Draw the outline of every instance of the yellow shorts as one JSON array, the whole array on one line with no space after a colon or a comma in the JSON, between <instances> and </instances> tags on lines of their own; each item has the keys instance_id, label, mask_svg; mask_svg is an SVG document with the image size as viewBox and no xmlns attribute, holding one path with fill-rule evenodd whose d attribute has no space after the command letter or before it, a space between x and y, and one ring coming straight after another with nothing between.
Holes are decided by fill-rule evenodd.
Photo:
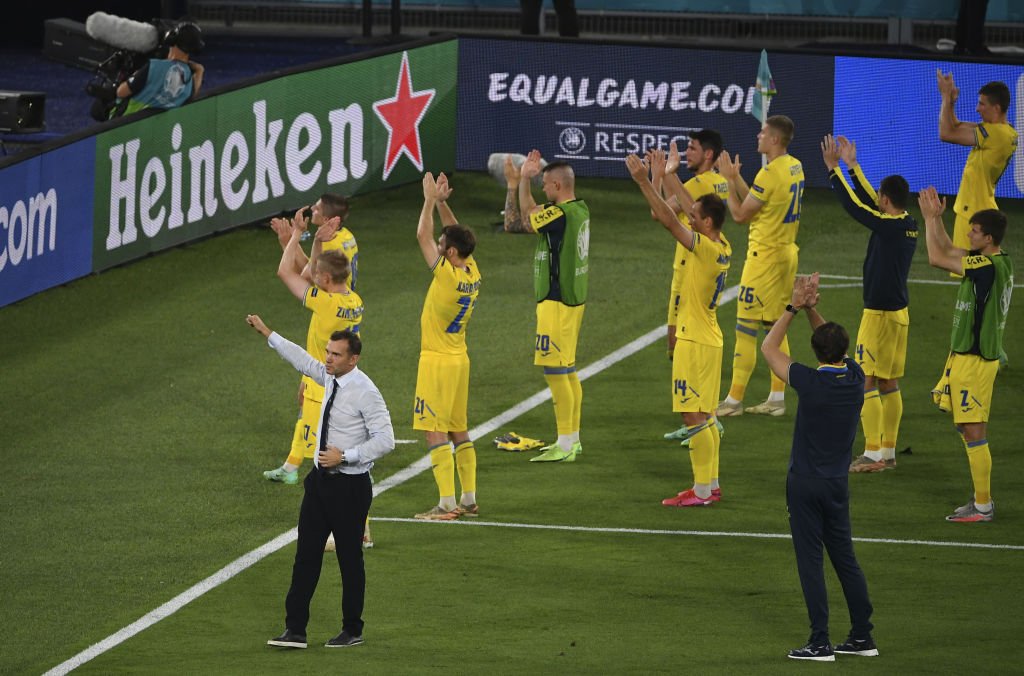
<instances>
[{"instance_id":1,"label":"yellow shorts","mask_svg":"<svg viewBox=\"0 0 1024 676\"><path fill-rule=\"evenodd\" d=\"M888 311L865 309L856 339L855 359L867 375L885 379L894 379L903 377L905 368L909 317L908 308L895 311Z\"/></svg>"},{"instance_id":2,"label":"yellow shorts","mask_svg":"<svg viewBox=\"0 0 1024 676\"><path fill-rule=\"evenodd\" d=\"M319 430L318 425L323 401L304 396L300 416L296 422L291 449L291 454L297 456L301 454L303 458L312 458L316 449Z\"/></svg>"},{"instance_id":3,"label":"yellow shorts","mask_svg":"<svg viewBox=\"0 0 1024 676\"><path fill-rule=\"evenodd\" d=\"M448 433L466 431L468 427L467 411L470 365L468 354L451 355L434 352L420 352L414 405L413 428L417 430Z\"/></svg>"},{"instance_id":4,"label":"yellow shorts","mask_svg":"<svg viewBox=\"0 0 1024 676\"><path fill-rule=\"evenodd\" d=\"M977 355L951 353L948 359L939 382L932 392L934 400L942 411L952 411L955 424L988 422L994 382L999 366L999 360L986 360Z\"/></svg>"},{"instance_id":5,"label":"yellow shorts","mask_svg":"<svg viewBox=\"0 0 1024 676\"><path fill-rule=\"evenodd\" d=\"M534 364L540 366L574 366L576 361L577 344L585 306L569 306L557 301L546 300L537 304L536 317L536 332Z\"/></svg>"},{"instance_id":6,"label":"yellow shorts","mask_svg":"<svg viewBox=\"0 0 1024 676\"><path fill-rule=\"evenodd\" d=\"M677 340L673 355L672 378L672 390L673 412L694 412L713 413L717 405L721 383L723 350L722 346L712 346L698 343L688 340Z\"/></svg>"},{"instance_id":7,"label":"yellow shorts","mask_svg":"<svg viewBox=\"0 0 1024 676\"><path fill-rule=\"evenodd\" d=\"M755 321L774 322L781 316L791 299L797 269L799 249L795 244L783 247L770 249L751 248L744 263L737 300L737 318Z\"/></svg>"}]
</instances>

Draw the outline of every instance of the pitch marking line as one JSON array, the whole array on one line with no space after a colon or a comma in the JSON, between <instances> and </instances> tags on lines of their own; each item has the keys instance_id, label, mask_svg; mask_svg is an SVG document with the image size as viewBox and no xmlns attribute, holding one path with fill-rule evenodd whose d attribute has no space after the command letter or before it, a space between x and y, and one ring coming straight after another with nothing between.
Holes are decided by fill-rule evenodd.
<instances>
[{"instance_id":1,"label":"pitch marking line","mask_svg":"<svg viewBox=\"0 0 1024 676\"><path fill-rule=\"evenodd\" d=\"M847 285L830 285L823 288L840 288L857 287L862 286L862 276L857 276L826 274L820 274L820 279L852 280L856 280L856 283ZM907 279L908 283L917 284L959 286L960 282L952 280L942 280L912 279ZM1024 284L1015 284L1013 288L1024 288Z\"/></svg>"},{"instance_id":2,"label":"pitch marking line","mask_svg":"<svg viewBox=\"0 0 1024 676\"><path fill-rule=\"evenodd\" d=\"M63 675L106 652L176 612L191 602L282 548L295 541L297 537L297 528L293 528L256 549L240 557L215 573L134 622L49 670L43 676ZM664 336L664 327L660 326L578 371L578 377L582 381L633 355ZM546 389L529 397L511 408L469 431L471 439L481 439L551 398L550 392ZM430 468L430 456L427 454L419 460L376 484L372 493L376 496L411 479ZM720 306L736 298L739 287L735 286L722 293Z\"/></svg>"},{"instance_id":3,"label":"pitch marking line","mask_svg":"<svg viewBox=\"0 0 1024 676\"><path fill-rule=\"evenodd\" d=\"M375 516L374 521L431 525L451 525L474 526L597 533L653 535L718 537L791 540L790 534L746 532L682 530L594 527L547 524L537 524L481 521L477 520L439 522L396 517L383 517ZM1014 545L940 541L853 537L853 542L965 548L1018 551L1024 551L1024 545Z\"/></svg>"}]
</instances>

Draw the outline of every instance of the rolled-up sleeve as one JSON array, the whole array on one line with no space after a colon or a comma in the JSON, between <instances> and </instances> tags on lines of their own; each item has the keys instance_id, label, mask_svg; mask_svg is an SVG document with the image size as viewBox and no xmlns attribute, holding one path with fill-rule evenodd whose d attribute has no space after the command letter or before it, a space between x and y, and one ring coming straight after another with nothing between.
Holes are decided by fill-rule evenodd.
<instances>
[{"instance_id":1,"label":"rolled-up sleeve","mask_svg":"<svg viewBox=\"0 0 1024 676\"><path fill-rule=\"evenodd\" d=\"M371 463L393 450L395 446L395 440L392 422L385 402L379 391L375 389L368 389L361 392L357 403L366 431L368 439L353 447L344 450L346 463L350 465Z\"/></svg>"}]
</instances>

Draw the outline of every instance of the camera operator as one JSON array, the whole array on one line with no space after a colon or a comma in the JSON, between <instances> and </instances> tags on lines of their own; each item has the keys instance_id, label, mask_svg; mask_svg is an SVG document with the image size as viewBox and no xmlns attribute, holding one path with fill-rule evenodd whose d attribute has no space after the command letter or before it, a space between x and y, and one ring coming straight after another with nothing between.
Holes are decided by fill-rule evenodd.
<instances>
[{"instance_id":1,"label":"camera operator","mask_svg":"<svg viewBox=\"0 0 1024 676\"><path fill-rule=\"evenodd\" d=\"M127 101L124 113L129 114L150 107L164 109L176 108L197 97L201 88L204 72L203 66L189 58L199 53L204 46L201 29L195 23L185 22L177 25L166 36L164 42L168 49L166 58L153 58L117 86L116 93L120 105ZM115 106L116 112L121 106Z\"/></svg>"}]
</instances>

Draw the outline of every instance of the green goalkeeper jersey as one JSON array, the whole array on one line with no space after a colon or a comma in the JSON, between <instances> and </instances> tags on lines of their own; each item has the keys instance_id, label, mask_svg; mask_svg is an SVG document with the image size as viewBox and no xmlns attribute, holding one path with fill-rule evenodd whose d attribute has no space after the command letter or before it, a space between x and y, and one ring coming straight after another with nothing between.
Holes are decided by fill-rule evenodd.
<instances>
[{"instance_id":1,"label":"green goalkeeper jersey","mask_svg":"<svg viewBox=\"0 0 1024 676\"><path fill-rule=\"evenodd\" d=\"M589 209L585 202L577 199L557 204L547 204L530 216L531 225L538 235L534 263L534 282L536 301L555 300L570 306L582 305L586 302L588 286L589 262Z\"/></svg>"},{"instance_id":2,"label":"green goalkeeper jersey","mask_svg":"<svg viewBox=\"0 0 1024 676\"><path fill-rule=\"evenodd\" d=\"M963 258L963 277L959 286L954 314L951 341L951 350L956 353L980 355L984 360L997 360L1003 351L1002 340L1013 287L1013 267L1009 256L1003 253L988 255L973 252Z\"/></svg>"}]
</instances>

